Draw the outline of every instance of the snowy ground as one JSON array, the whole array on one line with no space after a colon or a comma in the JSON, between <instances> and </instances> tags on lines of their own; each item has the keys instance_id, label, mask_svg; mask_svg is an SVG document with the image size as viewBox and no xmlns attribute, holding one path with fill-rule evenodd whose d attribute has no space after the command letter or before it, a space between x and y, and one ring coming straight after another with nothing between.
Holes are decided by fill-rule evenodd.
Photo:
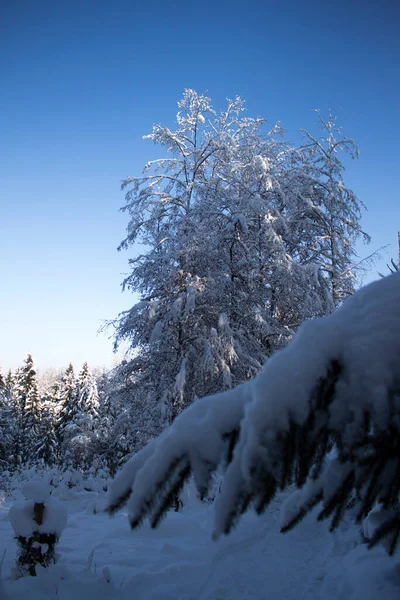
<instances>
[{"instance_id":1,"label":"snowy ground","mask_svg":"<svg viewBox=\"0 0 400 600\"><path fill-rule=\"evenodd\" d=\"M218 542L211 542L213 507L198 502L192 494L186 493L186 504L181 513L170 513L157 530L153 531L146 525L132 533L123 511L112 518L102 514L94 514L93 508L99 501L98 494L92 492L65 490L62 497L68 509L68 523L59 543L59 560L56 566L40 571L37 578L10 579L15 559L16 547L8 515L12 501L8 498L0 508L0 558L5 551L0 598L11 600L39 599L84 600L91 599L102 600L107 598L145 600L297 600L305 599L374 600L394 600L400 596L400 558L389 559L381 547L368 552L357 527L348 523L333 535L329 534L326 524L317 523L312 514L290 533L283 535L279 533L279 518L284 495L280 496L265 516L246 515L234 533Z\"/></svg>"}]
</instances>

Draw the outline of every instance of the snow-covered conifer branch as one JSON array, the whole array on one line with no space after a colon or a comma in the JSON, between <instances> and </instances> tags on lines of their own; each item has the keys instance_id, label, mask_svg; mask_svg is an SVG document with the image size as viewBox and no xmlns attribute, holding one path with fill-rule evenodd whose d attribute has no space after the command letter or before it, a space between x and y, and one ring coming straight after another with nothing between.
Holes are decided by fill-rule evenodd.
<instances>
[{"instance_id":1,"label":"snow-covered conifer branch","mask_svg":"<svg viewBox=\"0 0 400 600\"><path fill-rule=\"evenodd\" d=\"M109 510L116 509L127 497L131 524L135 527L147 516L155 527L184 479L192 472L198 489L202 492L208 486L211 474L226 457L226 438L239 431L231 462L227 466L222 492L216 503L215 536L228 533L244 511L251 505L260 513L264 510L279 489L293 483L305 492L283 525L283 530L289 529L322 499L320 518L332 517L332 528L337 526L350 500L355 496L358 519L363 519L377 502L389 513L371 540L371 546L382 538L389 538L388 551L393 553L400 534L399 502L400 488L400 311L400 272L361 289L332 315L304 323L292 343L269 359L259 377L230 391L200 400L184 411L164 433L130 461L116 479L110 495Z\"/></svg>"}]
</instances>

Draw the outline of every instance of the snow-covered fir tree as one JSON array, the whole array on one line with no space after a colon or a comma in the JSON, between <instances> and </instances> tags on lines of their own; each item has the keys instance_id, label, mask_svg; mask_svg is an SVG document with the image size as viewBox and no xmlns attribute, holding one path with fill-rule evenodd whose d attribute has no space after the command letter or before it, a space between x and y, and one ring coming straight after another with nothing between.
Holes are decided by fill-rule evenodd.
<instances>
[{"instance_id":1,"label":"snow-covered fir tree","mask_svg":"<svg viewBox=\"0 0 400 600\"><path fill-rule=\"evenodd\" d=\"M15 441L16 445L16 460L22 463L28 462L32 458L34 450L38 442L41 414L40 399L38 391L36 372L33 361L32 356L28 354L23 366L17 370L13 387L13 394L15 398L16 405L16 409L18 413L19 433Z\"/></svg>"},{"instance_id":2,"label":"snow-covered fir tree","mask_svg":"<svg viewBox=\"0 0 400 600\"><path fill-rule=\"evenodd\" d=\"M15 379L11 370L9 370L6 377L2 379L2 384L0 387L0 468L12 469L18 465L20 461L21 436L20 409L13 391L12 392Z\"/></svg>"},{"instance_id":3,"label":"snow-covered fir tree","mask_svg":"<svg viewBox=\"0 0 400 600\"><path fill-rule=\"evenodd\" d=\"M0 370L0 470L5 469L9 467L9 456L12 454L13 440L16 433L16 423L11 394L6 385L4 378Z\"/></svg>"},{"instance_id":4,"label":"snow-covered fir tree","mask_svg":"<svg viewBox=\"0 0 400 600\"><path fill-rule=\"evenodd\" d=\"M11 392L14 384L14 377L11 369L10 368L5 378L5 380L4 378L6 388Z\"/></svg>"},{"instance_id":5,"label":"snow-covered fir tree","mask_svg":"<svg viewBox=\"0 0 400 600\"><path fill-rule=\"evenodd\" d=\"M96 381L89 369L87 361L84 363L78 377L77 386L78 401L80 410L88 417L94 420L98 417L99 401L99 396Z\"/></svg>"},{"instance_id":6,"label":"snow-covered fir tree","mask_svg":"<svg viewBox=\"0 0 400 600\"><path fill-rule=\"evenodd\" d=\"M58 417L56 430L61 450L61 459L66 456L66 462L71 462L74 467L87 466L95 454L99 451L100 445L99 435L97 430L99 401L96 382L89 370L86 361L76 381L73 366L69 365L61 381L60 397Z\"/></svg>"},{"instance_id":7,"label":"snow-covered fir tree","mask_svg":"<svg viewBox=\"0 0 400 600\"><path fill-rule=\"evenodd\" d=\"M41 398L48 400L52 399L51 400L57 403L59 400L59 392L61 383L62 373L60 370L53 368L46 368L48 369L38 370L38 387Z\"/></svg>"},{"instance_id":8,"label":"snow-covered fir tree","mask_svg":"<svg viewBox=\"0 0 400 600\"><path fill-rule=\"evenodd\" d=\"M144 243L145 251L131 262L131 272L122 285L140 294L140 302L122 314L116 323L116 345L123 341L129 344L133 357L119 368L131 401L133 414L138 420L137 429L150 439L196 398L235 386L257 374L267 358L287 343L304 319L329 313L350 290L349 275L355 238L361 231L358 224L360 206L355 196L342 182L342 166L336 153L350 144L346 139L334 140L331 125L320 140L309 137L310 143L296 149L282 139L282 127L276 126L264 135L264 121L243 116L244 102L239 98L229 101L226 109L216 114L208 97L187 89L180 103L175 131L157 124L147 137L166 151L168 157L147 163L142 177L127 178L122 186L127 189L125 210L129 215L128 234L120 248L127 248L135 242ZM330 242L325 241L329 224Z\"/></svg>"},{"instance_id":9,"label":"snow-covered fir tree","mask_svg":"<svg viewBox=\"0 0 400 600\"><path fill-rule=\"evenodd\" d=\"M59 398L59 409L56 427L56 435L60 447L62 455L68 450L68 442L74 434L77 426L75 421L79 411L79 405L76 380L72 363L70 363L61 379Z\"/></svg>"},{"instance_id":10,"label":"snow-covered fir tree","mask_svg":"<svg viewBox=\"0 0 400 600\"><path fill-rule=\"evenodd\" d=\"M70 451L72 453L74 464L88 466L92 461L94 456L100 452L102 448L102 441L100 437L99 398L96 382L88 367L87 361L85 362L78 377L76 391L78 406L78 411L75 416L74 421L74 428L70 433L69 439Z\"/></svg>"},{"instance_id":11,"label":"snow-covered fir tree","mask_svg":"<svg viewBox=\"0 0 400 600\"><path fill-rule=\"evenodd\" d=\"M57 406L60 402L61 384L61 380L56 380L51 386L47 393L46 394L46 398Z\"/></svg>"},{"instance_id":12,"label":"snow-covered fir tree","mask_svg":"<svg viewBox=\"0 0 400 600\"><path fill-rule=\"evenodd\" d=\"M56 420L55 405L51 400L47 399L42 400L41 411L41 419L39 429L39 438L34 453L34 459L50 466L56 464L59 458L59 446L55 430Z\"/></svg>"},{"instance_id":13,"label":"snow-covered fir tree","mask_svg":"<svg viewBox=\"0 0 400 600\"><path fill-rule=\"evenodd\" d=\"M41 417L39 441L35 449L35 459L49 465L56 464L60 458L60 436L58 435L61 431L60 427L62 404L60 400L61 382L61 375L55 370L48 370L41 373L39 379L39 389L41 389Z\"/></svg>"}]
</instances>

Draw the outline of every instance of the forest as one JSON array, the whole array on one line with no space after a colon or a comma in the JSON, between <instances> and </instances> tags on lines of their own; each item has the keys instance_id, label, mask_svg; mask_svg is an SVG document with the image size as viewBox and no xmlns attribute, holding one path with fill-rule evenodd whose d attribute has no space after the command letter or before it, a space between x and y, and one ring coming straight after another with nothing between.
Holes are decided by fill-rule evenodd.
<instances>
[{"instance_id":1,"label":"forest","mask_svg":"<svg viewBox=\"0 0 400 600\"><path fill-rule=\"evenodd\" d=\"M359 238L369 243L369 236L361 227L363 204L344 182L344 160L357 158L358 151L353 141L345 137L332 114L325 119L316 111L316 134L301 130L298 145L288 140L281 123L267 128L265 119L245 116L245 102L237 96L217 113L208 97L187 88L179 102L175 130L157 124L146 138L161 148L162 158L145 163L142 176L125 179L122 186L126 193L127 234L119 249L127 249L139 241L142 251L129 261L130 273L123 281L123 288L140 294L140 301L108 323L108 331L114 334L115 348L123 342L128 350L125 359L108 373L92 374L86 362L76 375L71 363L64 371L39 385L31 355L18 370L2 374L0 465L13 469L29 463L66 464L82 470L104 462L113 474L128 456L154 438L197 398L227 390L255 377L273 354L286 346L304 321L330 314L353 294L370 259L357 259L354 245Z\"/></svg>"}]
</instances>

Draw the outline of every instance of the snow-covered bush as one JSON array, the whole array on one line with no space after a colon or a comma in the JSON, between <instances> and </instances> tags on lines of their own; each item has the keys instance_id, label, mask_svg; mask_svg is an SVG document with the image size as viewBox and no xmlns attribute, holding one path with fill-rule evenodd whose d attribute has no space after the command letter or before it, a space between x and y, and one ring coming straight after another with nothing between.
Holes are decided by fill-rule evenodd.
<instances>
[{"instance_id":1,"label":"snow-covered bush","mask_svg":"<svg viewBox=\"0 0 400 600\"><path fill-rule=\"evenodd\" d=\"M10 472L3 471L0 475L0 497L2 492L8 497L18 501L22 498L21 491L25 484L33 480L41 481L52 489L52 496L62 500L69 499L79 493L85 491L90 491L101 495L105 493L110 485L111 481L111 476L104 459L99 458L95 458L91 467L86 471L77 470L72 468L61 467L35 466L28 468Z\"/></svg>"},{"instance_id":2,"label":"snow-covered bush","mask_svg":"<svg viewBox=\"0 0 400 600\"><path fill-rule=\"evenodd\" d=\"M9 516L19 547L19 554L17 562L18 575L29 574L33 576L36 575L36 565L40 564L45 567L55 562L55 548L59 538L66 525L67 519L67 511L64 505L50 496L51 492L50 487L41 481L33 481L24 485L22 491L27 501L16 502L9 511Z\"/></svg>"},{"instance_id":3,"label":"snow-covered bush","mask_svg":"<svg viewBox=\"0 0 400 600\"><path fill-rule=\"evenodd\" d=\"M316 505L322 502L319 519L332 518L331 529L337 526L350 504L356 512L356 519L360 522L364 520L378 501L383 511L374 521L374 532L369 542L370 547L384 539L389 553L394 553L400 534L400 273L395 273L360 290L331 315L304 323L290 346L270 358L257 378L232 390L197 401L180 415L170 427L127 462L112 486L108 505L111 513L127 502L131 526L136 528L147 516L155 527L192 472L198 489L202 494L209 488L213 474L221 463L227 466L222 491L216 502L215 535L228 534L244 512L252 505L259 514L263 512L279 490L293 484L301 490L287 507L283 531L289 530Z\"/></svg>"}]
</instances>

